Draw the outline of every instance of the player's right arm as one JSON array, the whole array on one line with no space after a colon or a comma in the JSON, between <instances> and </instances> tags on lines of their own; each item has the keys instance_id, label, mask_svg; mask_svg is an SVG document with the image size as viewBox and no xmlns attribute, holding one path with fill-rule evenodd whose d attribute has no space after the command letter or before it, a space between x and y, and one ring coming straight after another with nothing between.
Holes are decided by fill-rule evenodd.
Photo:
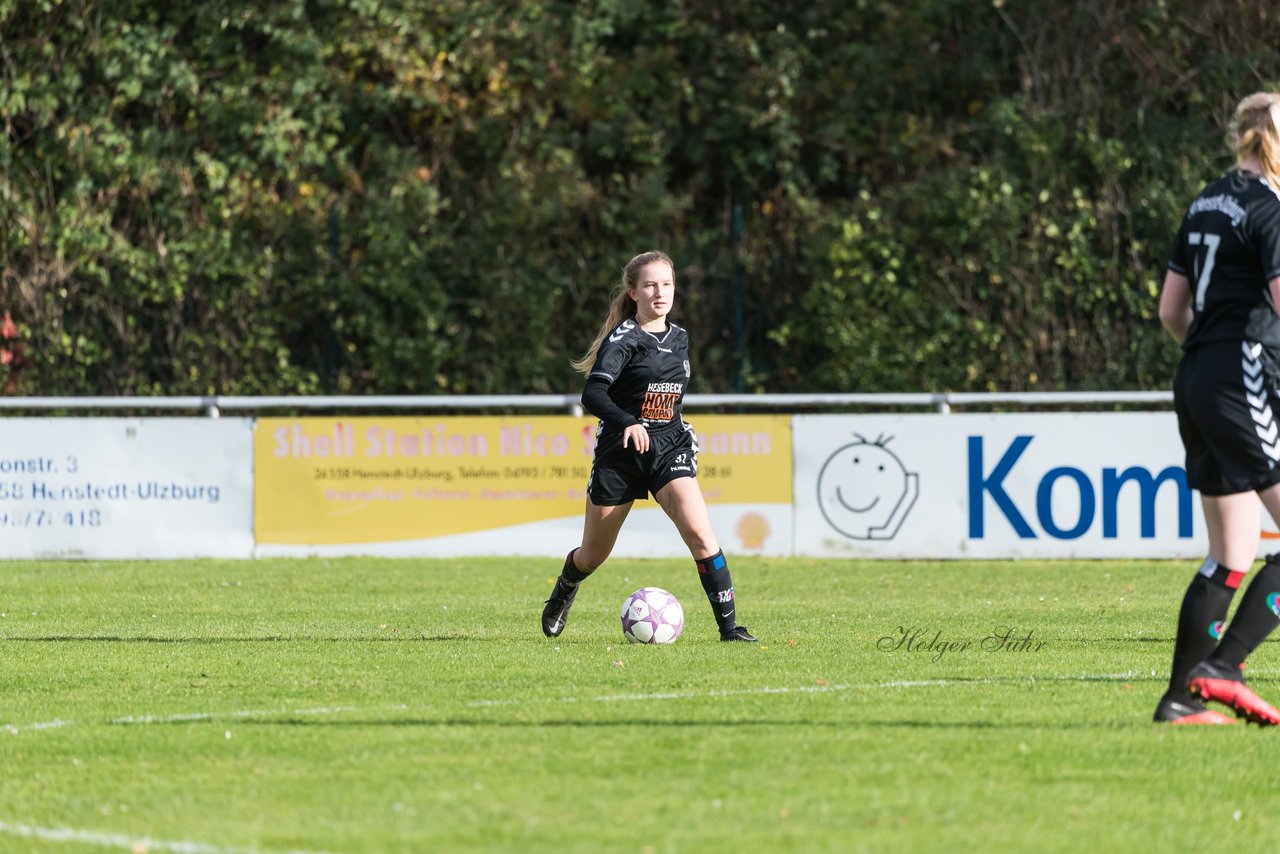
<instances>
[{"instance_id":1,"label":"player's right arm","mask_svg":"<svg viewBox=\"0 0 1280 854\"><path fill-rule=\"evenodd\" d=\"M1162 324L1168 333L1180 344L1184 342L1193 319L1193 296L1190 279L1190 275L1193 268L1193 258L1189 255L1188 218L1184 216L1173 241L1163 286L1160 294L1158 314Z\"/></svg>"},{"instance_id":2,"label":"player's right arm","mask_svg":"<svg viewBox=\"0 0 1280 854\"><path fill-rule=\"evenodd\" d=\"M648 450L649 442L648 432L637 417L620 407L609 395L608 389L626 368L634 353L628 333L631 324L623 324L603 342L588 378L581 399L584 409L601 420L607 427L622 431L623 447L633 447L642 453Z\"/></svg>"},{"instance_id":3,"label":"player's right arm","mask_svg":"<svg viewBox=\"0 0 1280 854\"><path fill-rule=\"evenodd\" d=\"M1189 277L1169 268L1166 274L1159 302L1159 316L1163 326L1180 345L1184 341L1193 318L1192 303L1192 296Z\"/></svg>"}]
</instances>

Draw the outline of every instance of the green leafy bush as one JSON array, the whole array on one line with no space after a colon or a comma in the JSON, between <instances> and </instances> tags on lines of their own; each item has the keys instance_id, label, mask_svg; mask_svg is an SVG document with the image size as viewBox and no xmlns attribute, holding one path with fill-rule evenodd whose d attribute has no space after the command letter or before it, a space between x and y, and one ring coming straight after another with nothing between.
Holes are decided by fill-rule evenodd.
<instances>
[{"instance_id":1,"label":"green leafy bush","mask_svg":"<svg viewBox=\"0 0 1280 854\"><path fill-rule=\"evenodd\" d=\"M864 391L1164 388L1178 354L1155 321L1155 301L1175 223L1197 188L1230 165L1222 131L1237 97L1276 84L1280 20L1257 3L1027 4L1006 0L922 0L911 7L870 2L704 4L682 0L597 0L593 2L290 0L274 4L155 4L132 0L0 0L0 311L9 311L23 350L21 370L0 366L7 394L521 393L574 391L579 385L567 362L589 343L621 264L637 251L664 246L678 259L682 291L677 320L693 333L698 391Z\"/></svg>"}]
</instances>

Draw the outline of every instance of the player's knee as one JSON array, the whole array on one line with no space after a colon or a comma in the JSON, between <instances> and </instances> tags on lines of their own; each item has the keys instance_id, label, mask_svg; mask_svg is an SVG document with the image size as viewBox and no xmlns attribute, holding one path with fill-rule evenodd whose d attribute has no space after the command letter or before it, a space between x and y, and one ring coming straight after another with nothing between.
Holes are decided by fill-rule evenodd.
<instances>
[{"instance_id":1,"label":"player's knee","mask_svg":"<svg viewBox=\"0 0 1280 854\"><path fill-rule=\"evenodd\" d=\"M693 532L686 539L686 543L696 560L714 554L720 550L715 536L709 533Z\"/></svg>"}]
</instances>

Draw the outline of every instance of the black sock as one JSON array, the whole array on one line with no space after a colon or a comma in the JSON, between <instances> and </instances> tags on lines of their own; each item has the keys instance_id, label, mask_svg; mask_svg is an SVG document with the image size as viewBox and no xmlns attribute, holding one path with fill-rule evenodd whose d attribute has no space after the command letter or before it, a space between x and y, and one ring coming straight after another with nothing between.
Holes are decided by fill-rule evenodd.
<instances>
[{"instance_id":1,"label":"black sock","mask_svg":"<svg viewBox=\"0 0 1280 854\"><path fill-rule=\"evenodd\" d=\"M1242 598L1240 605L1227 630L1213 655L1214 660L1233 668L1238 668L1252 651L1257 648L1280 623L1280 555L1270 555L1249 585Z\"/></svg>"},{"instance_id":2,"label":"black sock","mask_svg":"<svg viewBox=\"0 0 1280 854\"><path fill-rule=\"evenodd\" d=\"M583 571L578 569L574 563L573 555L579 548L573 548L566 557L565 563L562 569L561 577L567 583L571 585L576 586L591 574L591 571Z\"/></svg>"},{"instance_id":3,"label":"black sock","mask_svg":"<svg viewBox=\"0 0 1280 854\"><path fill-rule=\"evenodd\" d=\"M1242 573L1232 571L1208 558L1192 580L1185 594L1179 615L1169 689L1169 693L1180 699L1187 699L1186 680L1189 671L1213 652L1223 631L1223 623L1231 601L1240 583Z\"/></svg>"},{"instance_id":4,"label":"black sock","mask_svg":"<svg viewBox=\"0 0 1280 854\"><path fill-rule=\"evenodd\" d=\"M700 581L710 601L716 621L722 634L732 630L736 627L734 592L730 572L722 550L709 557L696 561Z\"/></svg>"}]
</instances>

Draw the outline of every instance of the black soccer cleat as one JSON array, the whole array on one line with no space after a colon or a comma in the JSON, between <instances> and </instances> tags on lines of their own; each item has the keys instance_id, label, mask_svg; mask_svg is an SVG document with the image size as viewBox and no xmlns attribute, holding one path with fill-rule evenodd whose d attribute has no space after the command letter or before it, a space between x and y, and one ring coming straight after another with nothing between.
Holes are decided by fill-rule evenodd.
<instances>
[{"instance_id":1,"label":"black soccer cleat","mask_svg":"<svg viewBox=\"0 0 1280 854\"><path fill-rule=\"evenodd\" d=\"M738 626L725 632L721 632L720 640L727 642L745 642L754 643L758 642L758 638L751 635L745 626Z\"/></svg>"},{"instance_id":2,"label":"black soccer cleat","mask_svg":"<svg viewBox=\"0 0 1280 854\"><path fill-rule=\"evenodd\" d=\"M1227 725L1236 723L1234 719L1206 707L1200 701L1193 698L1177 699L1166 693L1160 701L1155 712L1153 720L1158 723L1168 723L1172 725Z\"/></svg>"},{"instance_id":3,"label":"black soccer cleat","mask_svg":"<svg viewBox=\"0 0 1280 854\"><path fill-rule=\"evenodd\" d=\"M1264 726L1280 724L1280 712L1256 694L1246 684L1239 668L1232 668L1210 658L1196 665L1188 674L1187 687L1192 696L1215 701L1230 707L1249 722Z\"/></svg>"},{"instance_id":4,"label":"black soccer cleat","mask_svg":"<svg viewBox=\"0 0 1280 854\"><path fill-rule=\"evenodd\" d=\"M562 577L558 577L550 597L546 602L542 614L542 630L547 637L558 637L563 631L567 621L567 617L577 594L579 585L566 583Z\"/></svg>"}]
</instances>

